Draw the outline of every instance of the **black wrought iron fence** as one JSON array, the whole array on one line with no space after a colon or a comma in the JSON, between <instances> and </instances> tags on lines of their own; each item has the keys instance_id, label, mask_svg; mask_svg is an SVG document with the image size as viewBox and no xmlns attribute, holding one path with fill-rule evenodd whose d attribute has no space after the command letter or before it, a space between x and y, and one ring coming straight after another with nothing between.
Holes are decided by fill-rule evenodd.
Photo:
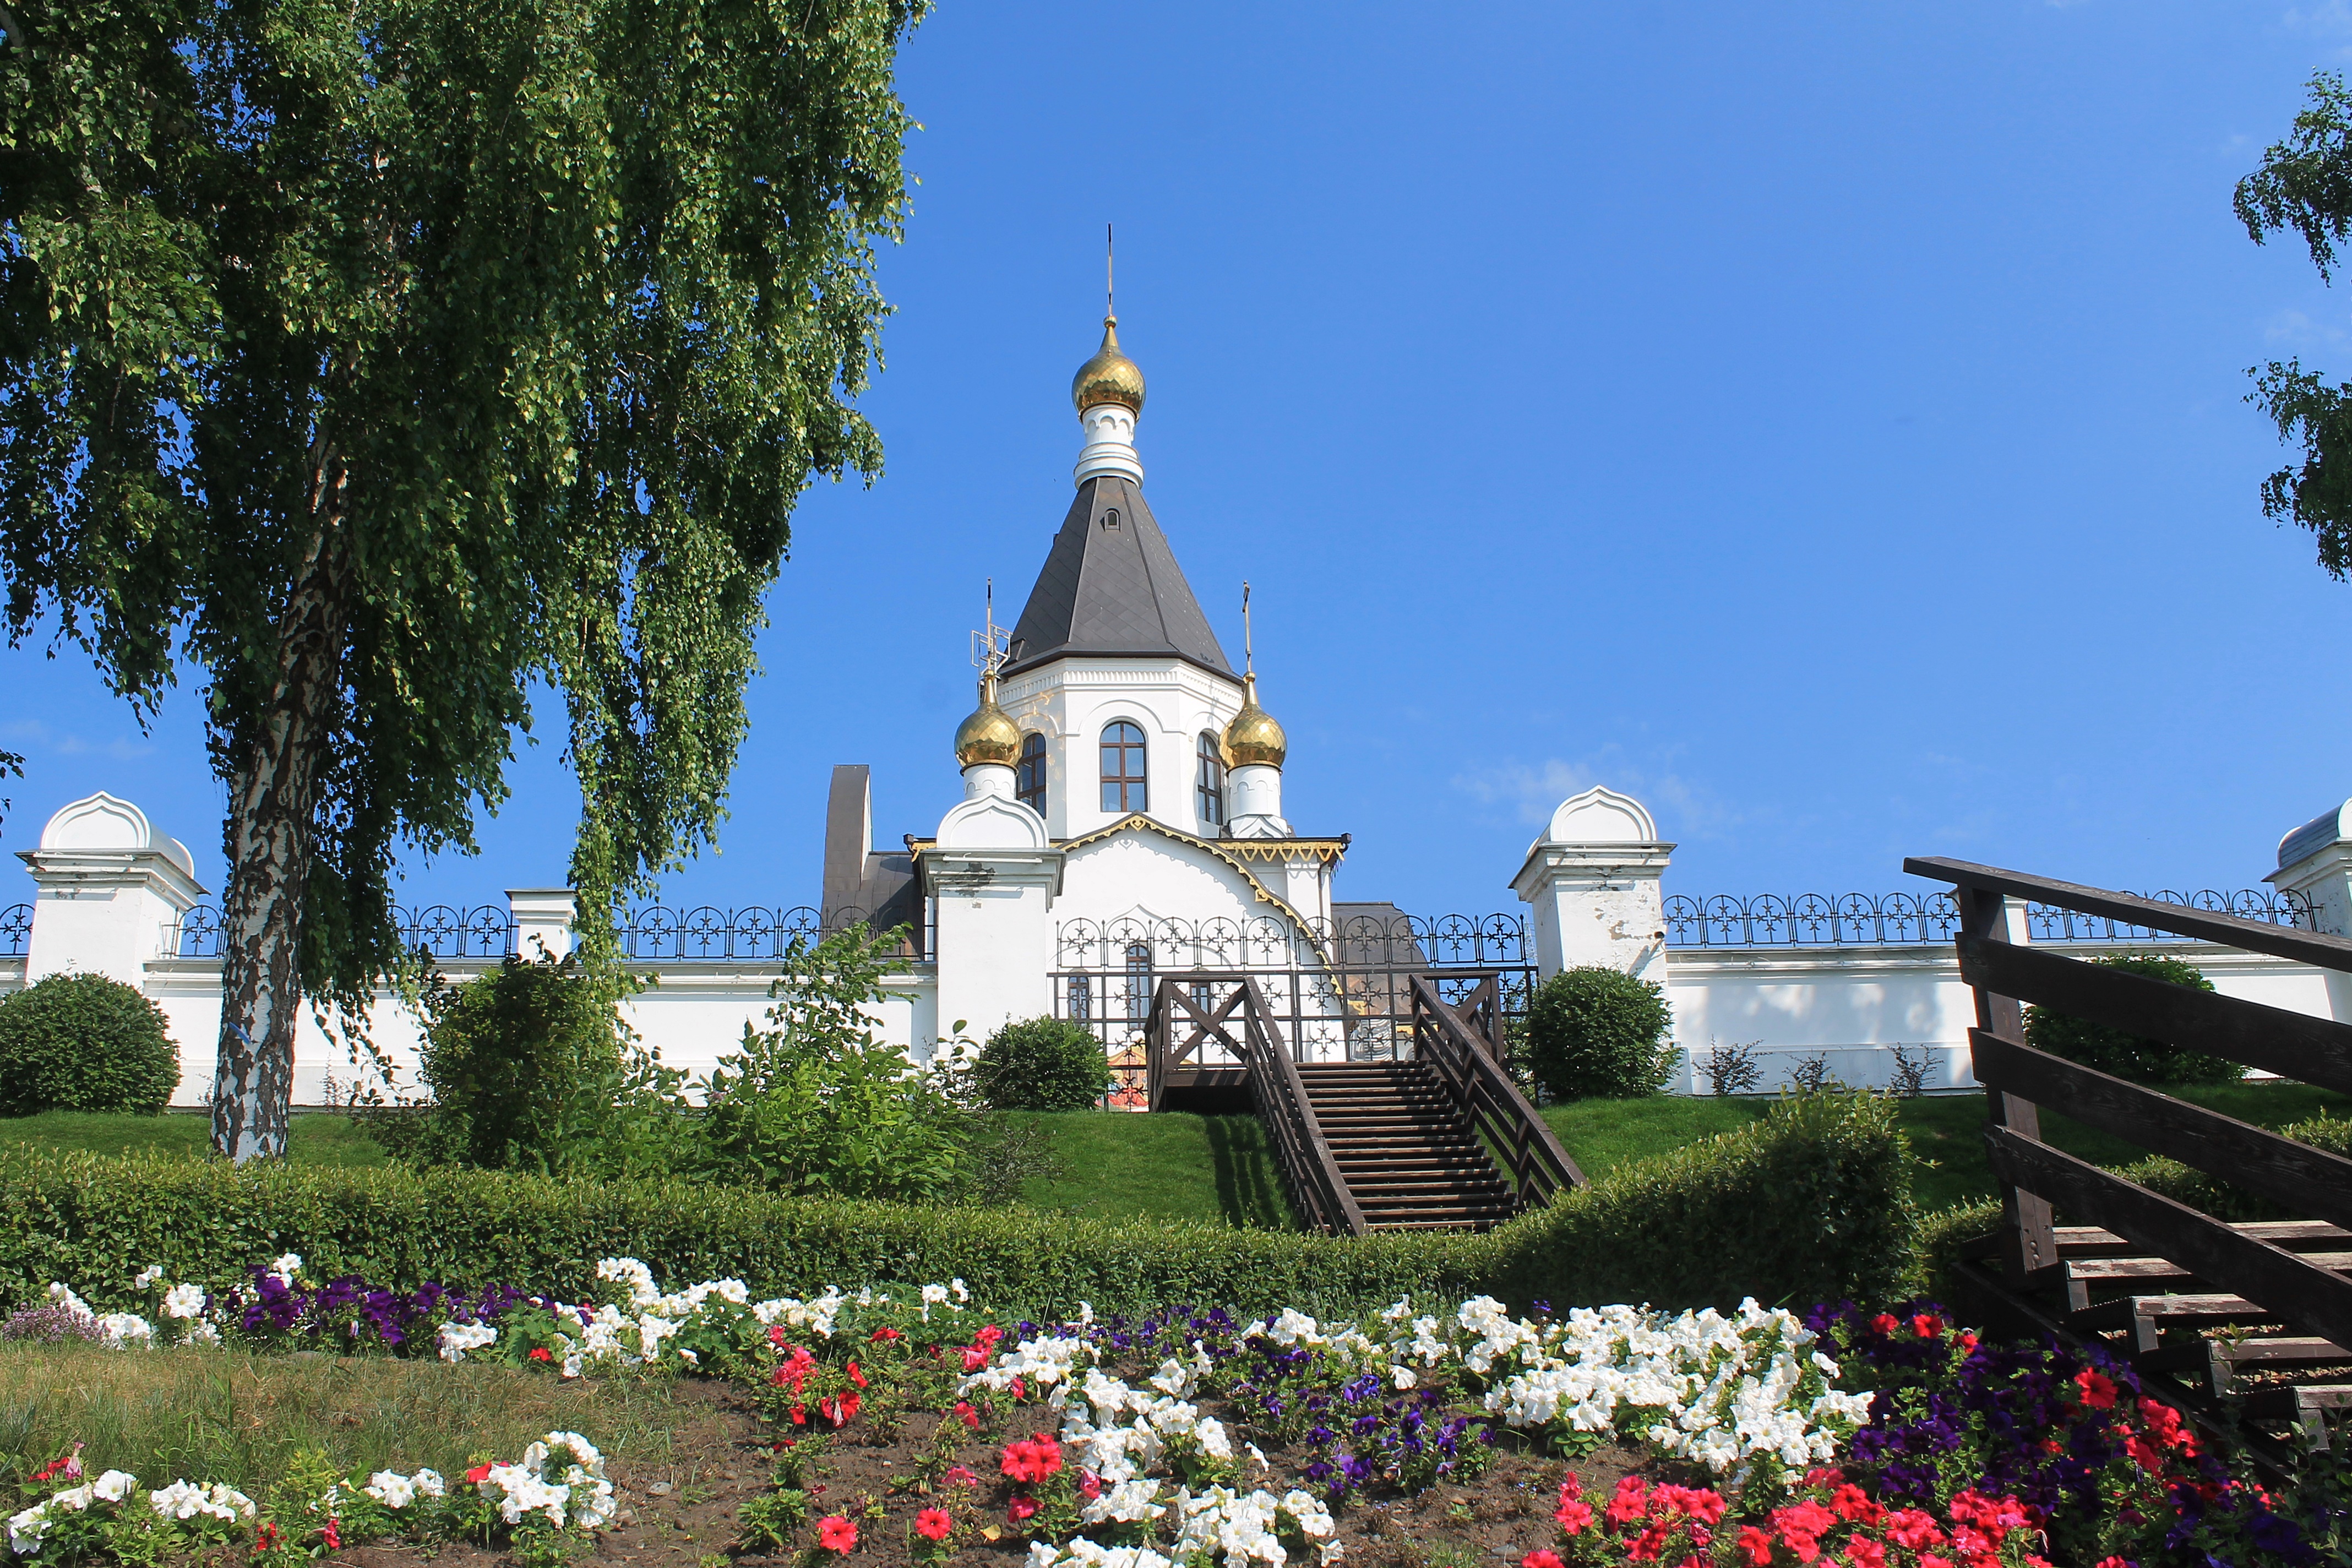
<instances>
[{"instance_id":1,"label":"black wrought iron fence","mask_svg":"<svg viewBox=\"0 0 2352 1568\"><path fill-rule=\"evenodd\" d=\"M868 920L865 910L843 909L827 915L814 907L675 908L653 904L626 912L616 932L623 952L631 959L648 961L772 961L779 959L796 937L811 942ZM436 959L502 958L515 951L515 927L509 909L499 905L460 906L440 904L394 910L404 947L423 949ZM203 903L190 909L165 935L165 955L186 958L220 957L221 921L218 907ZM30 931L29 905L0 912L0 944L14 940L15 948L0 945L0 953L23 952L24 935L12 936L8 921L22 910L24 930Z\"/></svg>"},{"instance_id":2,"label":"black wrought iron fence","mask_svg":"<svg viewBox=\"0 0 2352 1568\"><path fill-rule=\"evenodd\" d=\"M1884 895L1759 895L1748 898L1667 896L1663 906L1670 946L1733 948L1786 945L1886 945L1935 944L1951 942L1959 923L1958 909L1951 894L1896 892ZM2135 897L2294 929L2313 930L2311 903L2300 894L2272 888L2232 891L2201 890L2192 893L2164 890ZM2168 942L2187 940L2163 931L2035 902L2027 904L2026 920L2033 942Z\"/></svg>"},{"instance_id":3,"label":"black wrought iron fence","mask_svg":"<svg viewBox=\"0 0 2352 1568\"><path fill-rule=\"evenodd\" d=\"M33 922L33 906L29 903L19 903L0 909L0 956L23 956L26 953Z\"/></svg>"}]
</instances>

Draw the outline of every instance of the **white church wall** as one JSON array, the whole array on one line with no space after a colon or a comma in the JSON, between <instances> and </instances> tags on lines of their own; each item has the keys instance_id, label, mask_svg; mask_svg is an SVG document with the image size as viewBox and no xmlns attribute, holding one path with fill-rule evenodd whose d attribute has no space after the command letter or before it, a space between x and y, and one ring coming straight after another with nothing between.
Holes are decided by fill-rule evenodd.
<instances>
[{"instance_id":1,"label":"white church wall","mask_svg":"<svg viewBox=\"0 0 2352 1568\"><path fill-rule=\"evenodd\" d=\"M1206 851L1142 830L1132 830L1068 852L1062 896L1055 901L1052 914L1057 924L1083 919L1104 925L1126 916L1139 919L1178 918L1194 925L1222 917L1238 923L1283 912L1262 898L1239 871Z\"/></svg>"},{"instance_id":2,"label":"white church wall","mask_svg":"<svg viewBox=\"0 0 2352 1568\"><path fill-rule=\"evenodd\" d=\"M623 1016L643 1045L656 1051L664 1064L699 1079L740 1045L745 1026L766 1028L772 966L698 963L630 966L650 986L623 1005ZM181 1079L171 1103L181 1110L205 1106L211 1088L220 1021L220 962L215 959L154 959L145 963L140 987L163 1011L180 1055ZM907 1049L912 1060L928 1062L940 1034L935 973L927 963L882 978L886 999L864 1009L876 1024L876 1039ZM306 1012L298 1026L293 1096L295 1105L314 1107L336 1102L358 1082L377 1082L371 1068L355 1066L348 1051ZM423 1023L395 994L380 991L369 1012L369 1033L393 1066L392 1092L415 1095ZM439 966L453 984L498 967L491 960L447 960ZM26 984L22 960L0 958L0 995Z\"/></svg>"},{"instance_id":3,"label":"white church wall","mask_svg":"<svg viewBox=\"0 0 2352 1568\"><path fill-rule=\"evenodd\" d=\"M1895 1047L1930 1058L1929 1091L1973 1089L1966 1035L1975 1019L1973 994L1961 979L1950 942L1915 945L1675 949L1665 997L1674 1015L1674 1038L1685 1055L1675 1092L1710 1092L1698 1061L1716 1047L1751 1046L1766 1093L1784 1085L1800 1064L1813 1057L1825 1057L1832 1075L1852 1085L1885 1088L1895 1082ZM2068 942L2057 949L2072 958L2095 958L2116 952L2158 951L2195 965L2224 994L2317 1017L2333 1017L2326 974L2307 965L2198 942L2123 944Z\"/></svg>"}]
</instances>

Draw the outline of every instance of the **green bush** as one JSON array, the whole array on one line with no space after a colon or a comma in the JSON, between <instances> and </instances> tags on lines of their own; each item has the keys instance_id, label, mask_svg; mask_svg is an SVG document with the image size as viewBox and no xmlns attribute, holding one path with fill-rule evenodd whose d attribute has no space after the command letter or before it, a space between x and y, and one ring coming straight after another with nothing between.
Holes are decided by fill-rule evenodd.
<instances>
[{"instance_id":1,"label":"green bush","mask_svg":"<svg viewBox=\"0 0 2352 1568\"><path fill-rule=\"evenodd\" d=\"M1104 1047L1091 1031L1066 1020L1043 1016L1004 1024L988 1038L972 1067L973 1079L982 1097L992 1110L1054 1111L1084 1110L1097 1105L1114 1079Z\"/></svg>"},{"instance_id":2,"label":"green bush","mask_svg":"<svg viewBox=\"0 0 2352 1568\"><path fill-rule=\"evenodd\" d=\"M2231 1083L2243 1078L2246 1068L2234 1061L2130 1034L2042 1007L2029 1007L2025 1014L2026 1041L2037 1048L2112 1075L2149 1085ZM2113 954L2095 962L2124 972L2208 992L2215 988L2191 963L2156 953Z\"/></svg>"},{"instance_id":3,"label":"green bush","mask_svg":"<svg viewBox=\"0 0 2352 1568\"><path fill-rule=\"evenodd\" d=\"M618 1016L616 983L583 970L574 956L530 960L509 955L498 969L455 986L436 983L425 995L425 1031L418 1074L433 1094L429 1106L374 1112L364 1117L370 1134L395 1158L413 1164L455 1164L489 1170L613 1175L643 1174L669 1167L684 1131L663 1102L677 1080L630 1043Z\"/></svg>"},{"instance_id":4,"label":"green bush","mask_svg":"<svg viewBox=\"0 0 2352 1568\"><path fill-rule=\"evenodd\" d=\"M1652 1163L1623 1166L1596 1185L1487 1233L1391 1234L1352 1239L1207 1226L1097 1220L1013 1207L940 1207L799 1196L673 1182L562 1179L449 1168L358 1170L32 1153L0 1154L0 1300L26 1302L53 1279L68 1281L102 1307L121 1304L135 1270L160 1263L170 1276L217 1286L242 1281L245 1268L292 1249L321 1278L352 1272L385 1285L496 1282L571 1297L593 1288L595 1261L612 1254L639 1257L666 1283L738 1276L756 1291L807 1293L827 1285L965 1279L989 1307L1042 1316L1201 1303L1255 1312L1291 1305L1319 1313L1364 1310L1410 1292L1457 1296L1490 1290L1518 1305L1647 1301L1662 1307L1883 1297L1910 1267L1915 1216L1907 1197L1908 1155L1886 1102L1854 1095L1788 1100L1763 1121Z\"/></svg>"},{"instance_id":5,"label":"green bush","mask_svg":"<svg viewBox=\"0 0 2352 1568\"><path fill-rule=\"evenodd\" d=\"M144 1114L160 1114L181 1079L179 1057L163 1012L137 989L96 973L57 973L0 999L0 1115L21 1116L49 1110Z\"/></svg>"},{"instance_id":6,"label":"green bush","mask_svg":"<svg viewBox=\"0 0 2352 1568\"><path fill-rule=\"evenodd\" d=\"M1657 1093L1673 1072L1679 1054L1667 1037L1672 1022L1660 985L1602 966L1564 970L1539 985L1531 1001L1528 1024L1528 1065L1539 1087L1555 1099L1646 1097Z\"/></svg>"},{"instance_id":7,"label":"green bush","mask_svg":"<svg viewBox=\"0 0 2352 1568\"><path fill-rule=\"evenodd\" d=\"M911 1071L904 1050L876 1039L866 1006L886 997L880 981L899 944L899 931L873 935L861 924L810 948L796 937L782 958L783 972L771 988L770 1030L757 1032L747 1024L740 1050L721 1059L707 1079L695 1171L716 1179L751 1183L773 1192L922 1202L959 1196L982 1178L983 1123L964 1106L953 1078Z\"/></svg>"}]
</instances>

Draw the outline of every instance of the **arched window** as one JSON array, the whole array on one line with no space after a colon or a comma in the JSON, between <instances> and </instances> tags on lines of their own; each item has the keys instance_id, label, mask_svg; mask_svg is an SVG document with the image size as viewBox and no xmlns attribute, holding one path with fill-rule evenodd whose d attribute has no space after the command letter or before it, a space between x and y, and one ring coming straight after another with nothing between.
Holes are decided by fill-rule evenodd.
<instances>
[{"instance_id":1,"label":"arched window","mask_svg":"<svg viewBox=\"0 0 2352 1568\"><path fill-rule=\"evenodd\" d=\"M1197 755L1196 794L1199 817L1204 826L1220 826L1225 821L1225 769L1218 736L1204 731L1198 738Z\"/></svg>"},{"instance_id":2,"label":"arched window","mask_svg":"<svg viewBox=\"0 0 2352 1568\"><path fill-rule=\"evenodd\" d=\"M1024 736L1016 772L1016 798L1043 816L1046 809L1046 745L1042 732L1031 731Z\"/></svg>"},{"instance_id":3,"label":"arched window","mask_svg":"<svg viewBox=\"0 0 2352 1568\"><path fill-rule=\"evenodd\" d=\"M1101 770L1101 809L1107 812L1143 812L1148 810L1145 738L1140 727L1128 721L1117 721L1104 728L1100 744Z\"/></svg>"}]
</instances>

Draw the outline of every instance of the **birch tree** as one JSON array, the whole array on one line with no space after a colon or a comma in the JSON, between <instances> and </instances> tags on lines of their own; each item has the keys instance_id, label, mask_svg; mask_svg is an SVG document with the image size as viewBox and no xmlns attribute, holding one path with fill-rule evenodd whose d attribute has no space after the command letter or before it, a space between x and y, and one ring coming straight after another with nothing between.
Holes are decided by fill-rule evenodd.
<instances>
[{"instance_id":1,"label":"birch tree","mask_svg":"<svg viewBox=\"0 0 2352 1568\"><path fill-rule=\"evenodd\" d=\"M562 740L585 800L572 866L593 946L615 902L709 838L745 724L743 693L796 499L814 477L878 472L880 445L853 405L878 355L874 245L901 231L907 116L892 88L895 55L923 0L8 0L0 91L0 544L9 634L87 649L116 692L150 712L184 671L203 687L211 763L226 788L223 1010L212 1135L236 1160L283 1152L297 1021L305 1000L353 1020L404 958L388 894L397 852L470 849L478 814L505 802L504 767L541 690L562 701Z\"/></svg>"}]
</instances>

